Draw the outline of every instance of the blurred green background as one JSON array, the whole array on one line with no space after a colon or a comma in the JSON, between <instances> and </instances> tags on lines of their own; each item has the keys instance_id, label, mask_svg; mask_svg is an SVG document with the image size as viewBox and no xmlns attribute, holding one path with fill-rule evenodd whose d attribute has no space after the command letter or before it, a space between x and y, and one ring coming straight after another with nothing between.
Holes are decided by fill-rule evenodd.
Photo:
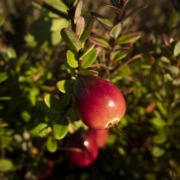
<instances>
[{"instance_id":1,"label":"blurred green background","mask_svg":"<svg viewBox=\"0 0 180 180\"><path fill-rule=\"evenodd\" d=\"M125 116L118 125L138 149L134 149L115 128L111 128L109 137L106 146L100 150L99 156L91 166L84 168L78 168L67 161L60 147L63 147L67 137L57 141L59 149L52 153L46 147L47 139L52 130L46 126L53 123L54 114L48 109L43 100L48 92L63 101L65 109L70 97L59 92L55 83L63 79L71 79L66 70L66 45L61 41L60 30L65 27L69 27L69 21L51 12L30 0L1 0L0 5L0 158L0 179L5 180L23 179L28 180L32 179L36 180L42 164L46 163L50 158L54 164L52 176L48 179L57 180L130 180L134 179L147 180L159 180L180 179L180 103L180 78L179 74L180 56L180 45L176 45L180 40L180 4L177 0L166 1L162 0L156 1L147 0L129 1L126 7L127 13L130 9L145 5L149 6L125 21L123 31L139 31L143 34L140 39L130 47L131 50L126 58L121 61L120 65L137 55L141 54L141 57L126 65L118 71L111 77L111 81L122 91L126 100L127 108ZM93 0L84 0L82 14L86 21L91 17L90 12L96 12L106 17L113 22L115 15L110 8L101 5L101 1ZM108 36L100 24L96 20L92 33L107 40ZM65 13L65 9L58 0L45 0L48 4ZM97 46L98 56L96 63L103 63L103 49ZM69 134L79 126L78 121L69 125ZM94 68L99 72L99 76L106 78L106 71L101 68ZM109 0L102 1L110 4Z\"/></svg>"}]
</instances>

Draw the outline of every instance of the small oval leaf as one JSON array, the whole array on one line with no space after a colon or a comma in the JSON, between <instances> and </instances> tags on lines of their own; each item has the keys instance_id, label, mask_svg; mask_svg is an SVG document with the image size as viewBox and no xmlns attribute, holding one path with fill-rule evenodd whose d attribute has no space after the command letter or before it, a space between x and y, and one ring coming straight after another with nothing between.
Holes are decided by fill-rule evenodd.
<instances>
[{"instance_id":1,"label":"small oval leaf","mask_svg":"<svg viewBox=\"0 0 180 180\"><path fill-rule=\"evenodd\" d=\"M67 118L65 117L60 117L62 118L58 118L53 125L53 129L54 137L59 140L65 137L68 132L68 127L69 123Z\"/></svg>"},{"instance_id":2,"label":"small oval leaf","mask_svg":"<svg viewBox=\"0 0 180 180\"><path fill-rule=\"evenodd\" d=\"M93 70L80 70L82 71L78 71L78 74L83 76L88 75L98 76L98 72Z\"/></svg>"},{"instance_id":3,"label":"small oval leaf","mask_svg":"<svg viewBox=\"0 0 180 180\"><path fill-rule=\"evenodd\" d=\"M178 78L176 79L173 80L173 85L180 85L180 78Z\"/></svg>"},{"instance_id":4,"label":"small oval leaf","mask_svg":"<svg viewBox=\"0 0 180 180\"><path fill-rule=\"evenodd\" d=\"M133 42L140 38L141 34L140 32L128 32L128 33L121 35L117 40L116 44L123 44Z\"/></svg>"},{"instance_id":5,"label":"small oval leaf","mask_svg":"<svg viewBox=\"0 0 180 180\"><path fill-rule=\"evenodd\" d=\"M170 72L172 74L179 74L180 71L178 67L174 66L165 66L167 67L163 67Z\"/></svg>"},{"instance_id":6,"label":"small oval leaf","mask_svg":"<svg viewBox=\"0 0 180 180\"><path fill-rule=\"evenodd\" d=\"M94 17L92 17L88 22L85 27L83 32L82 33L80 38L81 42L84 42L89 36L91 32L96 18Z\"/></svg>"},{"instance_id":7,"label":"small oval leaf","mask_svg":"<svg viewBox=\"0 0 180 180\"><path fill-rule=\"evenodd\" d=\"M103 39L99 38L97 38L89 36L89 38L88 38L92 43L96 44L105 48L107 48L111 49L111 47L109 43Z\"/></svg>"},{"instance_id":8,"label":"small oval leaf","mask_svg":"<svg viewBox=\"0 0 180 180\"><path fill-rule=\"evenodd\" d=\"M67 93L72 94L73 92L73 88L75 81L73 80L62 80L58 82L57 81L56 85L59 90L64 93Z\"/></svg>"},{"instance_id":9,"label":"small oval leaf","mask_svg":"<svg viewBox=\"0 0 180 180\"><path fill-rule=\"evenodd\" d=\"M82 57L83 60L82 65L83 70L84 69L88 68L91 64L94 64L92 63L96 60L97 54L97 53L96 49L92 48L90 50L86 50L89 52L86 53L85 51L85 53Z\"/></svg>"},{"instance_id":10,"label":"small oval leaf","mask_svg":"<svg viewBox=\"0 0 180 180\"><path fill-rule=\"evenodd\" d=\"M161 148L160 148L157 146L155 146L152 150L151 152L154 157L158 157L162 156L165 152L165 150Z\"/></svg>"},{"instance_id":11,"label":"small oval leaf","mask_svg":"<svg viewBox=\"0 0 180 180\"><path fill-rule=\"evenodd\" d=\"M68 64L73 68L77 68L78 66L78 58L77 60L76 56L72 51L68 50L66 54Z\"/></svg>"},{"instance_id":12,"label":"small oval leaf","mask_svg":"<svg viewBox=\"0 0 180 180\"><path fill-rule=\"evenodd\" d=\"M91 15L96 17L99 21L110 27L113 27L113 23L111 21L104 17L94 12L91 12Z\"/></svg>"},{"instance_id":13,"label":"small oval leaf","mask_svg":"<svg viewBox=\"0 0 180 180\"><path fill-rule=\"evenodd\" d=\"M82 8L83 2L82 0L79 0L77 6L76 4L76 8L74 16L74 24L76 24L79 17L80 17Z\"/></svg>"},{"instance_id":14,"label":"small oval leaf","mask_svg":"<svg viewBox=\"0 0 180 180\"><path fill-rule=\"evenodd\" d=\"M58 147L57 140L53 137L49 136L47 141L47 145L46 143L48 151L52 152L52 153L56 151Z\"/></svg>"},{"instance_id":15,"label":"small oval leaf","mask_svg":"<svg viewBox=\"0 0 180 180\"><path fill-rule=\"evenodd\" d=\"M110 34L110 35L112 38L116 38L120 35L122 28L123 27L121 22L117 24L111 29Z\"/></svg>"},{"instance_id":16,"label":"small oval leaf","mask_svg":"<svg viewBox=\"0 0 180 180\"><path fill-rule=\"evenodd\" d=\"M67 28L63 28L61 31L61 34L62 38L70 49L77 51L79 51L82 47L82 46L81 42L76 34L71 30Z\"/></svg>"},{"instance_id":17,"label":"small oval leaf","mask_svg":"<svg viewBox=\"0 0 180 180\"><path fill-rule=\"evenodd\" d=\"M0 172L4 172L7 171L12 170L13 166L13 164L10 160L6 159L0 159Z\"/></svg>"},{"instance_id":18,"label":"small oval leaf","mask_svg":"<svg viewBox=\"0 0 180 180\"><path fill-rule=\"evenodd\" d=\"M128 52L127 50L118 50L120 51L115 51L111 52L110 57L111 61L116 62L122 59L127 56Z\"/></svg>"},{"instance_id":19,"label":"small oval leaf","mask_svg":"<svg viewBox=\"0 0 180 180\"><path fill-rule=\"evenodd\" d=\"M174 49L174 53L173 51L174 56L178 56L180 53L180 41L178 41L175 46Z\"/></svg>"},{"instance_id":20,"label":"small oval leaf","mask_svg":"<svg viewBox=\"0 0 180 180\"><path fill-rule=\"evenodd\" d=\"M79 37L80 36L84 29L85 25L85 21L83 17L81 16L80 16L77 21L76 26L76 33Z\"/></svg>"}]
</instances>

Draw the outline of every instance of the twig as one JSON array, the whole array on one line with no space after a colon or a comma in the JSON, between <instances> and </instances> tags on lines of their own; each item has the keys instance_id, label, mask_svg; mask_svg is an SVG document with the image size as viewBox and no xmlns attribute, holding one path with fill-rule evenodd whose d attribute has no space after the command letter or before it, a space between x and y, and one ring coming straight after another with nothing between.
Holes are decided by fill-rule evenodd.
<instances>
[{"instance_id":1,"label":"twig","mask_svg":"<svg viewBox=\"0 0 180 180\"><path fill-rule=\"evenodd\" d=\"M41 0L31 0L33 1L41 6L54 13L68 20L69 20L69 19L68 15L60 11L49 5Z\"/></svg>"},{"instance_id":2,"label":"twig","mask_svg":"<svg viewBox=\"0 0 180 180\"><path fill-rule=\"evenodd\" d=\"M128 64L134 60L138 58L142 58L142 54L139 54L135 56L126 62L124 63L120 66L113 72L109 75L109 79L111 77L123 67Z\"/></svg>"}]
</instances>

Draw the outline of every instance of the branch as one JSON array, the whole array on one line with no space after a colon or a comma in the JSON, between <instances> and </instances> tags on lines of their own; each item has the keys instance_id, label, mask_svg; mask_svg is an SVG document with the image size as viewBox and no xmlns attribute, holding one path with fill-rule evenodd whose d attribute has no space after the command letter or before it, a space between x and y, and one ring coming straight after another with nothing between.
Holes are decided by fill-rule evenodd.
<instances>
[{"instance_id":1,"label":"branch","mask_svg":"<svg viewBox=\"0 0 180 180\"><path fill-rule=\"evenodd\" d=\"M41 0L31 0L38 4L44 8L45 8L50 11L68 20L69 20L69 19L68 15L60 11L49 5Z\"/></svg>"}]
</instances>

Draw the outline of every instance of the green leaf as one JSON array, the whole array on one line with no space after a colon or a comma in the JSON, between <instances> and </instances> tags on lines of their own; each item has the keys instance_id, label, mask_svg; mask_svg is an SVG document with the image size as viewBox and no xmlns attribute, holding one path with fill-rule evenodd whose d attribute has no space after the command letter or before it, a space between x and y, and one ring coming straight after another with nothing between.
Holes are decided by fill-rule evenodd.
<instances>
[{"instance_id":1,"label":"green leaf","mask_svg":"<svg viewBox=\"0 0 180 180\"><path fill-rule=\"evenodd\" d=\"M110 36L113 38L117 38L120 34L122 29L122 25L123 26L121 22L117 24L111 29L110 34Z\"/></svg>"},{"instance_id":2,"label":"green leaf","mask_svg":"<svg viewBox=\"0 0 180 180\"><path fill-rule=\"evenodd\" d=\"M73 89L75 81L73 80L62 80L58 82L57 81L56 85L59 90L64 93L67 93L72 94L73 93Z\"/></svg>"},{"instance_id":3,"label":"green leaf","mask_svg":"<svg viewBox=\"0 0 180 180\"><path fill-rule=\"evenodd\" d=\"M7 49L7 55L11 60L11 58L15 59L17 57L16 53L14 49L10 47L10 48Z\"/></svg>"},{"instance_id":4,"label":"green leaf","mask_svg":"<svg viewBox=\"0 0 180 180\"><path fill-rule=\"evenodd\" d=\"M65 117L61 117L57 119L53 125L53 129L54 137L59 140L60 139L64 138L68 132L68 127L69 123L67 118Z\"/></svg>"},{"instance_id":5,"label":"green leaf","mask_svg":"<svg viewBox=\"0 0 180 180\"><path fill-rule=\"evenodd\" d=\"M157 146L155 146L152 150L151 152L154 157L158 157L162 156L165 152L165 150Z\"/></svg>"},{"instance_id":6,"label":"green leaf","mask_svg":"<svg viewBox=\"0 0 180 180\"><path fill-rule=\"evenodd\" d=\"M78 66L78 58L77 60L76 56L72 51L68 50L66 54L68 64L73 68L77 68Z\"/></svg>"},{"instance_id":7,"label":"green leaf","mask_svg":"<svg viewBox=\"0 0 180 180\"><path fill-rule=\"evenodd\" d=\"M96 44L105 48L107 48L111 49L111 47L109 43L103 39L99 38L97 38L89 36L88 38L92 43Z\"/></svg>"},{"instance_id":8,"label":"green leaf","mask_svg":"<svg viewBox=\"0 0 180 180\"><path fill-rule=\"evenodd\" d=\"M180 71L178 67L174 66L165 66L164 68L167 70L172 74L179 74Z\"/></svg>"},{"instance_id":9,"label":"green leaf","mask_svg":"<svg viewBox=\"0 0 180 180\"><path fill-rule=\"evenodd\" d=\"M52 152L52 153L56 151L58 147L57 140L53 137L49 136L47 140L47 147L48 151Z\"/></svg>"},{"instance_id":10,"label":"green leaf","mask_svg":"<svg viewBox=\"0 0 180 180\"><path fill-rule=\"evenodd\" d=\"M4 22L4 19L1 15L0 17L0 26L2 26Z\"/></svg>"},{"instance_id":11,"label":"green leaf","mask_svg":"<svg viewBox=\"0 0 180 180\"><path fill-rule=\"evenodd\" d=\"M61 31L61 36L62 38L65 42L68 47L73 50L78 51L82 48L82 46L81 42L76 34L71 30L67 28L63 28Z\"/></svg>"},{"instance_id":12,"label":"green leaf","mask_svg":"<svg viewBox=\"0 0 180 180\"><path fill-rule=\"evenodd\" d=\"M88 22L85 27L83 32L82 33L80 38L81 42L84 42L89 36L91 32L96 18L94 17L92 17Z\"/></svg>"},{"instance_id":13,"label":"green leaf","mask_svg":"<svg viewBox=\"0 0 180 180\"><path fill-rule=\"evenodd\" d=\"M74 24L76 24L79 17L80 17L82 8L83 2L82 0L79 0L77 5L76 6L75 12L74 15Z\"/></svg>"},{"instance_id":14,"label":"green leaf","mask_svg":"<svg viewBox=\"0 0 180 180\"><path fill-rule=\"evenodd\" d=\"M178 78L176 79L173 80L173 85L180 85L180 78Z\"/></svg>"},{"instance_id":15,"label":"green leaf","mask_svg":"<svg viewBox=\"0 0 180 180\"><path fill-rule=\"evenodd\" d=\"M45 137L47 133L51 132L52 131L50 127L48 127L48 124L44 123L40 123L38 124L33 128L30 130L29 131L32 135L36 137L37 136L41 137Z\"/></svg>"},{"instance_id":16,"label":"green leaf","mask_svg":"<svg viewBox=\"0 0 180 180\"><path fill-rule=\"evenodd\" d=\"M20 70L21 65L24 63L28 56L27 52L26 54L25 52L19 59L16 65L16 71L19 72Z\"/></svg>"},{"instance_id":17,"label":"green leaf","mask_svg":"<svg viewBox=\"0 0 180 180\"><path fill-rule=\"evenodd\" d=\"M154 126L160 128L158 127L162 127L166 126L166 122L163 120L159 118L155 117L154 117L151 122Z\"/></svg>"},{"instance_id":18,"label":"green leaf","mask_svg":"<svg viewBox=\"0 0 180 180\"><path fill-rule=\"evenodd\" d=\"M111 8L114 10L115 10L116 13L121 14L124 12L122 10L118 8L113 5L113 6L104 2L102 2L102 4Z\"/></svg>"},{"instance_id":19,"label":"green leaf","mask_svg":"<svg viewBox=\"0 0 180 180\"><path fill-rule=\"evenodd\" d=\"M72 2L74 6L74 4L76 1L77 0L60 0L60 1L68 11L71 3L72 5Z\"/></svg>"},{"instance_id":20,"label":"green leaf","mask_svg":"<svg viewBox=\"0 0 180 180\"><path fill-rule=\"evenodd\" d=\"M128 52L127 50L117 50L119 51L115 51L111 52L110 56L111 62L113 59L113 62L116 62L122 59L127 56Z\"/></svg>"},{"instance_id":21,"label":"green leaf","mask_svg":"<svg viewBox=\"0 0 180 180\"><path fill-rule=\"evenodd\" d=\"M143 6L136 8L131 11L125 16L123 18L121 21L123 21L134 14L135 13L139 11L148 7L149 6L144 5L146 6Z\"/></svg>"},{"instance_id":22,"label":"green leaf","mask_svg":"<svg viewBox=\"0 0 180 180\"><path fill-rule=\"evenodd\" d=\"M163 115L166 116L168 111L167 110L163 104L159 101L157 102L156 103L158 108Z\"/></svg>"},{"instance_id":23,"label":"green leaf","mask_svg":"<svg viewBox=\"0 0 180 180\"><path fill-rule=\"evenodd\" d=\"M0 83L1 83L7 79L8 77L8 76L7 72L4 72L0 73Z\"/></svg>"},{"instance_id":24,"label":"green leaf","mask_svg":"<svg viewBox=\"0 0 180 180\"><path fill-rule=\"evenodd\" d=\"M12 170L13 166L13 164L10 160L6 159L0 159L0 172L4 172L7 171Z\"/></svg>"},{"instance_id":25,"label":"green leaf","mask_svg":"<svg viewBox=\"0 0 180 180\"><path fill-rule=\"evenodd\" d=\"M165 142L167 140L167 136L164 132L164 134L160 134L153 137L153 142L157 144L161 144Z\"/></svg>"},{"instance_id":26,"label":"green leaf","mask_svg":"<svg viewBox=\"0 0 180 180\"><path fill-rule=\"evenodd\" d=\"M76 69L71 67L68 63L69 62L65 61L66 67L67 72L72 76L75 76L75 73Z\"/></svg>"},{"instance_id":27,"label":"green leaf","mask_svg":"<svg viewBox=\"0 0 180 180\"><path fill-rule=\"evenodd\" d=\"M60 100L56 99L53 95L49 94L47 94L46 96L45 94L44 100L47 106L55 111L59 113L63 113L63 110L60 104Z\"/></svg>"},{"instance_id":28,"label":"green leaf","mask_svg":"<svg viewBox=\"0 0 180 180\"><path fill-rule=\"evenodd\" d=\"M178 56L180 53L180 41L178 41L175 45L173 54L175 55L173 56Z\"/></svg>"},{"instance_id":29,"label":"green leaf","mask_svg":"<svg viewBox=\"0 0 180 180\"><path fill-rule=\"evenodd\" d=\"M91 15L94 16L101 22L109 27L113 27L113 23L111 21L104 17L94 12L91 12Z\"/></svg>"},{"instance_id":30,"label":"green leaf","mask_svg":"<svg viewBox=\"0 0 180 180\"><path fill-rule=\"evenodd\" d=\"M96 60L97 54L97 53L96 49L90 47L90 49L89 49L85 52L81 58L83 59L82 66L83 70L84 69L88 68L91 64L94 64L92 63Z\"/></svg>"},{"instance_id":31,"label":"green leaf","mask_svg":"<svg viewBox=\"0 0 180 180\"><path fill-rule=\"evenodd\" d=\"M140 32L128 32L128 33L121 35L117 40L116 44L124 44L128 43L133 42L140 38L141 34Z\"/></svg>"},{"instance_id":32,"label":"green leaf","mask_svg":"<svg viewBox=\"0 0 180 180\"><path fill-rule=\"evenodd\" d=\"M98 75L98 72L93 70L80 70L82 71L78 71L78 74L83 76L87 75L91 75L96 76Z\"/></svg>"}]
</instances>

